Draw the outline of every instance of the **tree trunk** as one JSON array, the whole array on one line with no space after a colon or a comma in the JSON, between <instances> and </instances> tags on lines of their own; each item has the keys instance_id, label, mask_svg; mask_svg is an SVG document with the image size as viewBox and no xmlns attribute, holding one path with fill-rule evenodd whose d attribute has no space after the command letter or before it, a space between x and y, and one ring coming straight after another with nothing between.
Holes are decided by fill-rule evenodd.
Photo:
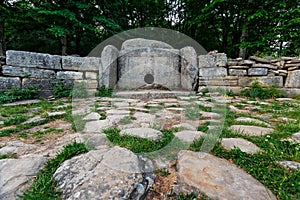
<instances>
[{"instance_id":1,"label":"tree trunk","mask_svg":"<svg viewBox=\"0 0 300 200\"><path fill-rule=\"evenodd\" d=\"M62 52L62 55L67 55L67 36L65 33L65 35L61 37Z\"/></svg>"},{"instance_id":2,"label":"tree trunk","mask_svg":"<svg viewBox=\"0 0 300 200\"><path fill-rule=\"evenodd\" d=\"M4 20L2 19L0 19L0 56L4 56L6 48L5 47L4 32Z\"/></svg>"},{"instance_id":3,"label":"tree trunk","mask_svg":"<svg viewBox=\"0 0 300 200\"><path fill-rule=\"evenodd\" d=\"M247 26L245 23L242 30L242 34L240 39L240 43L241 43L245 42L247 35L248 37L248 31ZM244 60L246 56L246 48L240 47L239 50L239 57L243 58Z\"/></svg>"}]
</instances>

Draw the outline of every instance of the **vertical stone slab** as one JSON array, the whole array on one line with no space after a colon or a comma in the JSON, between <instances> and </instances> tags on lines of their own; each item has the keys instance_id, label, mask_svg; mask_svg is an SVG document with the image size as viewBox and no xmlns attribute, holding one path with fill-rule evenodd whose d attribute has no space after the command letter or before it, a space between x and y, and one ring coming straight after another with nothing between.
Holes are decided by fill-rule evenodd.
<instances>
[{"instance_id":1,"label":"vertical stone slab","mask_svg":"<svg viewBox=\"0 0 300 200\"><path fill-rule=\"evenodd\" d=\"M294 71L289 71L285 85L285 87L290 88L300 88L300 70L296 70Z\"/></svg>"},{"instance_id":2,"label":"vertical stone slab","mask_svg":"<svg viewBox=\"0 0 300 200\"><path fill-rule=\"evenodd\" d=\"M180 50L179 55L180 53L181 65L181 85L183 89L194 90L197 82L198 76L197 56L197 54L194 48L189 46L181 49Z\"/></svg>"},{"instance_id":3,"label":"vertical stone slab","mask_svg":"<svg viewBox=\"0 0 300 200\"><path fill-rule=\"evenodd\" d=\"M117 61L119 53L119 51L116 47L112 45L107 45L103 50L101 54L101 57L102 69L99 69L99 84L104 86L107 88L114 88L117 82L117 78L118 70Z\"/></svg>"}]
</instances>

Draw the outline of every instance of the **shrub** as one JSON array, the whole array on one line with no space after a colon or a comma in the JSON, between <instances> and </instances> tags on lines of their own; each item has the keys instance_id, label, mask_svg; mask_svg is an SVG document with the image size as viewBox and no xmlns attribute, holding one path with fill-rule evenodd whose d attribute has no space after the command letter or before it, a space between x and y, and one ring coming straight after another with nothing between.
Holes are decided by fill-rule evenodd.
<instances>
[{"instance_id":1,"label":"shrub","mask_svg":"<svg viewBox=\"0 0 300 200\"><path fill-rule=\"evenodd\" d=\"M101 86L99 89L99 90L96 96L103 97L111 97L113 93L113 89L106 88L105 86Z\"/></svg>"},{"instance_id":2,"label":"shrub","mask_svg":"<svg viewBox=\"0 0 300 200\"><path fill-rule=\"evenodd\" d=\"M272 86L269 86L264 88L260 82L253 82L250 87L250 88L245 89L241 91L241 95L248 97L249 97L252 99L258 98L261 99L273 98L284 97L285 95L279 92L276 87Z\"/></svg>"},{"instance_id":3,"label":"shrub","mask_svg":"<svg viewBox=\"0 0 300 200\"><path fill-rule=\"evenodd\" d=\"M69 97L71 93L72 90L70 89L65 88L64 84L61 82L57 82L54 86L54 87L53 91L55 96L58 98Z\"/></svg>"},{"instance_id":4,"label":"shrub","mask_svg":"<svg viewBox=\"0 0 300 200\"><path fill-rule=\"evenodd\" d=\"M7 103L9 103L20 100L25 100L30 99L37 98L39 94L39 89L32 87L27 87L22 90L18 88L14 88L5 92L1 94L0 95L0 104Z\"/></svg>"}]
</instances>

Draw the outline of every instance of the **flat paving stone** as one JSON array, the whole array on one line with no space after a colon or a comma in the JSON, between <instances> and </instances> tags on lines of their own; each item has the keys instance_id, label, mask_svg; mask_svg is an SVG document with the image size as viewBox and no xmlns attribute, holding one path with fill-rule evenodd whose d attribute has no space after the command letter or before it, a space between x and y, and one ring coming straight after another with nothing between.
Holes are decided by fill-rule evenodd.
<instances>
[{"instance_id":1,"label":"flat paving stone","mask_svg":"<svg viewBox=\"0 0 300 200\"><path fill-rule=\"evenodd\" d=\"M129 128L131 129L127 129L121 130L120 135L127 135L134 136L147 139L153 140L157 140L161 139L163 135L162 132L159 131L151 128Z\"/></svg>"},{"instance_id":2,"label":"flat paving stone","mask_svg":"<svg viewBox=\"0 0 300 200\"><path fill-rule=\"evenodd\" d=\"M274 129L270 128L259 127L257 126L240 125L239 125L232 125L230 128L237 133L238 133L250 136L260 136L270 134L274 132Z\"/></svg>"},{"instance_id":3,"label":"flat paving stone","mask_svg":"<svg viewBox=\"0 0 300 200\"><path fill-rule=\"evenodd\" d=\"M211 112L200 111L201 117L204 117L202 118L209 119L207 118L212 119L218 119L222 116L220 114ZM225 110L224 111L225 113Z\"/></svg>"},{"instance_id":4,"label":"flat paving stone","mask_svg":"<svg viewBox=\"0 0 300 200\"><path fill-rule=\"evenodd\" d=\"M127 102L114 102L112 105L116 107L129 107L129 103Z\"/></svg>"},{"instance_id":5,"label":"flat paving stone","mask_svg":"<svg viewBox=\"0 0 300 200\"><path fill-rule=\"evenodd\" d=\"M269 126L271 125L263 121L257 119L245 117L238 117L240 118L236 118L235 121L242 122L251 122L259 124L263 124L267 126Z\"/></svg>"},{"instance_id":6,"label":"flat paving stone","mask_svg":"<svg viewBox=\"0 0 300 200\"><path fill-rule=\"evenodd\" d=\"M137 122L139 123L143 122L152 123L155 121L156 116L152 114L141 112L136 112L133 116L135 117Z\"/></svg>"},{"instance_id":7,"label":"flat paving stone","mask_svg":"<svg viewBox=\"0 0 300 200\"><path fill-rule=\"evenodd\" d=\"M176 193L183 193L187 194L192 192L192 191L197 193L202 192L212 199L219 200L240 200L244 199L259 200L277 200L276 196L268 189L257 180L240 168L226 160L219 158L207 153L201 152L195 152L183 150L178 153L177 166L178 176L177 183L174 189Z\"/></svg>"},{"instance_id":8,"label":"flat paving stone","mask_svg":"<svg viewBox=\"0 0 300 200\"><path fill-rule=\"evenodd\" d=\"M17 102L4 104L2 105L3 107L14 106L27 105L39 103L42 101L40 100L34 99L36 100L29 100L19 101Z\"/></svg>"},{"instance_id":9,"label":"flat paving stone","mask_svg":"<svg viewBox=\"0 0 300 200\"><path fill-rule=\"evenodd\" d=\"M196 128L190 124L188 123L179 123L181 124L174 125L173 128L181 128L187 130L196 130Z\"/></svg>"},{"instance_id":10,"label":"flat paving stone","mask_svg":"<svg viewBox=\"0 0 300 200\"><path fill-rule=\"evenodd\" d=\"M299 170L300 168L300 164L299 162L291 161L279 161L278 163L280 166L294 170Z\"/></svg>"},{"instance_id":11,"label":"flat paving stone","mask_svg":"<svg viewBox=\"0 0 300 200\"><path fill-rule=\"evenodd\" d=\"M99 120L101 116L99 116L101 115L95 112L93 112L89 114L83 118L83 120L88 121L95 120Z\"/></svg>"},{"instance_id":12,"label":"flat paving stone","mask_svg":"<svg viewBox=\"0 0 300 200\"><path fill-rule=\"evenodd\" d=\"M249 154L253 154L259 152L260 150L260 148L254 144L244 139L240 138L223 138L221 143L224 148L230 151L231 150L232 150L236 147L240 149L242 151Z\"/></svg>"},{"instance_id":13,"label":"flat paving stone","mask_svg":"<svg viewBox=\"0 0 300 200\"><path fill-rule=\"evenodd\" d=\"M23 124L33 123L43 121L46 119L44 118L43 118L40 116L36 116L34 117L29 119L22 123Z\"/></svg>"},{"instance_id":14,"label":"flat paving stone","mask_svg":"<svg viewBox=\"0 0 300 200\"><path fill-rule=\"evenodd\" d=\"M174 133L175 137L176 137L185 142L191 143L196 140L205 135L205 133L200 131L196 131L187 130L183 131L177 132Z\"/></svg>"},{"instance_id":15,"label":"flat paving stone","mask_svg":"<svg viewBox=\"0 0 300 200\"><path fill-rule=\"evenodd\" d=\"M129 115L130 113L130 111L128 110L122 110L113 109L106 111L107 115Z\"/></svg>"},{"instance_id":16,"label":"flat paving stone","mask_svg":"<svg viewBox=\"0 0 300 200\"><path fill-rule=\"evenodd\" d=\"M56 112L47 112L47 113L49 117L53 117L63 115L67 113L64 111L58 111Z\"/></svg>"},{"instance_id":17,"label":"flat paving stone","mask_svg":"<svg viewBox=\"0 0 300 200\"><path fill-rule=\"evenodd\" d=\"M99 120L97 121L91 121L86 123L83 131L85 133L101 133L103 129L109 128L110 126L110 124L108 120Z\"/></svg>"}]
</instances>

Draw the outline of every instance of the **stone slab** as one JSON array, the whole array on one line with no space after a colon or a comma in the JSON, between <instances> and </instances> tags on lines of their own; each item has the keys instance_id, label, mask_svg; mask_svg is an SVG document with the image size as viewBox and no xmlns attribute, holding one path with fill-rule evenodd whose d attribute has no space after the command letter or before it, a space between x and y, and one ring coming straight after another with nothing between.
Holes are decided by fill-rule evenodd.
<instances>
[{"instance_id":1,"label":"stone slab","mask_svg":"<svg viewBox=\"0 0 300 200\"><path fill-rule=\"evenodd\" d=\"M51 70L42 69L28 68L18 67L5 65L3 66L2 67L2 71L3 75L7 76L22 77L42 79L54 79L56 76L55 71Z\"/></svg>"},{"instance_id":2,"label":"stone slab","mask_svg":"<svg viewBox=\"0 0 300 200\"><path fill-rule=\"evenodd\" d=\"M238 133L247 135L252 136L260 136L273 133L274 131L274 129L270 128L259 127L257 126L239 125L232 125L230 128L234 131Z\"/></svg>"},{"instance_id":3,"label":"stone slab","mask_svg":"<svg viewBox=\"0 0 300 200\"><path fill-rule=\"evenodd\" d=\"M193 141L197 140L201 137L205 135L205 133L200 131L192 131L186 130L184 131L176 132L174 133L175 137L176 137L183 141L188 143L192 143Z\"/></svg>"},{"instance_id":4,"label":"stone slab","mask_svg":"<svg viewBox=\"0 0 300 200\"><path fill-rule=\"evenodd\" d=\"M230 151L231 150L232 150L236 147L240 149L242 151L249 154L253 154L259 152L260 150L260 148L254 144L244 139L240 138L222 138L222 139L221 143L224 148Z\"/></svg>"},{"instance_id":5,"label":"stone slab","mask_svg":"<svg viewBox=\"0 0 300 200\"><path fill-rule=\"evenodd\" d=\"M62 56L62 69L65 70L85 71L98 71L101 66L101 62L100 58L94 57L82 57L66 56Z\"/></svg>"},{"instance_id":6,"label":"stone slab","mask_svg":"<svg viewBox=\"0 0 300 200\"><path fill-rule=\"evenodd\" d=\"M268 68L250 68L248 71L248 75L251 76L266 76L268 73Z\"/></svg>"},{"instance_id":7,"label":"stone slab","mask_svg":"<svg viewBox=\"0 0 300 200\"><path fill-rule=\"evenodd\" d=\"M127 129L121 130L120 135L128 135L143 138L151 140L156 140L154 141L161 139L163 135L162 132L159 131L151 128L129 128L131 129Z\"/></svg>"},{"instance_id":8,"label":"stone slab","mask_svg":"<svg viewBox=\"0 0 300 200\"><path fill-rule=\"evenodd\" d=\"M20 78L16 77L1 77L0 75L0 83L1 89L0 87L0 92L2 92L15 88L20 88L21 86L21 82Z\"/></svg>"},{"instance_id":9,"label":"stone slab","mask_svg":"<svg viewBox=\"0 0 300 200\"><path fill-rule=\"evenodd\" d=\"M243 170L228 161L203 152L195 152L183 150L179 152L177 162L178 179L175 188L175 192L189 194L192 192L197 193L202 192L212 199L221 200L239 200L244 199L267 200L275 200L277 199L270 190L265 187L257 180Z\"/></svg>"}]
</instances>

